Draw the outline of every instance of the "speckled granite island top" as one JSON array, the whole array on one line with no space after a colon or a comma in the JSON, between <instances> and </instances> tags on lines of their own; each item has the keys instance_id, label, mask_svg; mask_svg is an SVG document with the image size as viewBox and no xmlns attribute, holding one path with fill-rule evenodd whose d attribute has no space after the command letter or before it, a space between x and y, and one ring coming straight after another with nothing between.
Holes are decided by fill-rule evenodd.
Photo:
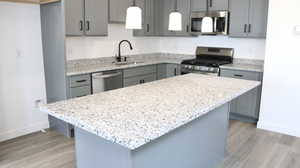
<instances>
[{"instance_id":1,"label":"speckled granite island top","mask_svg":"<svg viewBox=\"0 0 300 168\"><path fill-rule=\"evenodd\" d=\"M97 135L105 139L121 145L131 150L133 150L176 129L205 114L217 108L250 90L260 85L260 82L242 80L226 78L207 76L196 74L189 74L176 77L111 91L101 93L85 97L64 101L42 106L40 110L60 119L72 124L84 130Z\"/></svg>"}]
</instances>

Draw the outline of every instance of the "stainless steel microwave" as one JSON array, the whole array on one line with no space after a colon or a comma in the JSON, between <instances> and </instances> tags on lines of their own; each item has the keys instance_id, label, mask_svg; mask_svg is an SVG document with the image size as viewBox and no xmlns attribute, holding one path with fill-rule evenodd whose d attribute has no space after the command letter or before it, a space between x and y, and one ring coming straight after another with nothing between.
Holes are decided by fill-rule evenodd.
<instances>
[{"instance_id":1,"label":"stainless steel microwave","mask_svg":"<svg viewBox=\"0 0 300 168\"><path fill-rule=\"evenodd\" d=\"M206 12L192 12L191 15L191 34L196 35L227 35L228 33L229 16L229 12L227 11L210 11ZM203 33L202 30L202 21L204 17L211 17L213 21L213 32L211 33Z\"/></svg>"}]
</instances>

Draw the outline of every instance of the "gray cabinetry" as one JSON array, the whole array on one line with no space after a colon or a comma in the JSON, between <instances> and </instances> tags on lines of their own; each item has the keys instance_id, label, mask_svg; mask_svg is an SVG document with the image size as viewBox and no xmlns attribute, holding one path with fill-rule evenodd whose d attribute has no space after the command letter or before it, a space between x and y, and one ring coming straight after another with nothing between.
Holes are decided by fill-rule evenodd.
<instances>
[{"instance_id":1,"label":"gray cabinetry","mask_svg":"<svg viewBox=\"0 0 300 168\"><path fill-rule=\"evenodd\" d=\"M177 64L158 64L157 67L157 78L158 80L166 78L173 77L179 75L180 75L180 66Z\"/></svg>"},{"instance_id":2,"label":"gray cabinetry","mask_svg":"<svg viewBox=\"0 0 300 168\"><path fill-rule=\"evenodd\" d=\"M109 22L112 23L125 23L126 19L126 12L128 7L132 4L133 0L109 0Z\"/></svg>"},{"instance_id":3,"label":"gray cabinetry","mask_svg":"<svg viewBox=\"0 0 300 168\"><path fill-rule=\"evenodd\" d=\"M66 35L71 36L79 36L83 35L92 36L102 36L107 35L108 27L107 29L108 21L108 0L66 0L64 1L65 11L66 34Z\"/></svg>"},{"instance_id":4,"label":"gray cabinetry","mask_svg":"<svg viewBox=\"0 0 300 168\"><path fill-rule=\"evenodd\" d=\"M163 36L188 36L190 35L189 30L190 24L189 19L190 21L190 0L177 0L177 7L178 11L182 14L182 31L170 31L168 30L169 20L169 14L175 10L175 6L176 0L162 0L164 1L159 0L155 0L154 6L155 8L155 15L154 20L156 35Z\"/></svg>"},{"instance_id":5,"label":"gray cabinetry","mask_svg":"<svg viewBox=\"0 0 300 168\"><path fill-rule=\"evenodd\" d=\"M90 74L86 74L88 75L83 75L73 76L69 77L69 85L70 93L69 98L73 98L86 96L91 94L91 78Z\"/></svg>"},{"instance_id":6,"label":"gray cabinetry","mask_svg":"<svg viewBox=\"0 0 300 168\"><path fill-rule=\"evenodd\" d=\"M189 19L190 21L190 0L178 0L178 9L182 16L183 25L182 30L177 32L168 30L169 18L169 14L173 11L175 10L175 0L137 0L137 5L141 7L143 10L143 30L135 30L134 33L135 36L190 36L189 30L190 24Z\"/></svg>"},{"instance_id":7,"label":"gray cabinetry","mask_svg":"<svg viewBox=\"0 0 300 168\"><path fill-rule=\"evenodd\" d=\"M191 0L191 9L193 12L198 11L206 11L207 8L207 6L210 11L221 10L228 10L228 0L207 0L209 1L205 0Z\"/></svg>"},{"instance_id":8,"label":"gray cabinetry","mask_svg":"<svg viewBox=\"0 0 300 168\"><path fill-rule=\"evenodd\" d=\"M249 37L262 38L266 36L267 23L268 7L268 0L229 0L230 20L230 36L235 37Z\"/></svg>"},{"instance_id":9,"label":"gray cabinetry","mask_svg":"<svg viewBox=\"0 0 300 168\"><path fill-rule=\"evenodd\" d=\"M255 89L254 89L247 93L232 101L230 109L231 114L231 118L236 119L238 119L246 121L255 122L258 120L260 107L261 93L261 86ZM256 72L241 71L235 70L231 70L221 69L220 74L220 76L241 79L258 81L262 81L262 73Z\"/></svg>"},{"instance_id":10,"label":"gray cabinetry","mask_svg":"<svg viewBox=\"0 0 300 168\"><path fill-rule=\"evenodd\" d=\"M124 87L132 86L134 85L141 84L149 82L154 81L157 79L157 74L156 65L149 65L151 66L146 66L134 68L126 69L123 71L124 79L123 84L124 82Z\"/></svg>"},{"instance_id":11,"label":"gray cabinetry","mask_svg":"<svg viewBox=\"0 0 300 168\"><path fill-rule=\"evenodd\" d=\"M136 4L141 8L143 13L142 12L143 18L142 27L144 27L140 30L134 30L134 36L154 36L156 31L155 32L154 15L154 1L156 0L136 0Z\"/></svg>"},{"instance_id":12,"label":"gray cabinetry","mask_svg":"<svg viewBox=\"0 0 300 168\"><path fill-rule=\"evenodd\" d=\"M64 3L65 9L65 13L66 31L66 35L68 35L79 36L84 34L84 0L65 0Z\"/></svg>"}]
</instances>

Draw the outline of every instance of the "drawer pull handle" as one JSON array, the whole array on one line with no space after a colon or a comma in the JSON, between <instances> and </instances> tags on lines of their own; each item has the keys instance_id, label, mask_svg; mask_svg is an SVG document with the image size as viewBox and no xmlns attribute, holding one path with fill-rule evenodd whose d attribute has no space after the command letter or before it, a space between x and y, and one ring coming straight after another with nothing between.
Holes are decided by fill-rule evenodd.
<instances>
[{"instance_id":1,"label":"drawer pull handle","mask_svg":"<svg viewBox=\"0 0 300 168\"><path fill-rule=\"evenodd\" d=\"M236 77L243 77L243 75L235 74L233 75Z\"/></svg>"},{"instance_id":2,"label":"drawer pull handle","mask_svg":"<svg viewBox=\"0 0 300 168\"><path fill-rule=\"evenodd\" d=\"M88 81L86 80L80 80L75 82L79 83L82 83Z\"/></svg>"}]
</instances>

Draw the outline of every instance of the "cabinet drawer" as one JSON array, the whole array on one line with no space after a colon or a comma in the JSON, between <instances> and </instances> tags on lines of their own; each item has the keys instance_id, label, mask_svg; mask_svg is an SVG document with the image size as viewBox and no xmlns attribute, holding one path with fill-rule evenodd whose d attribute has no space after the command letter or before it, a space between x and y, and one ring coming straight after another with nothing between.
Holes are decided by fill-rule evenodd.
<instances>
[{"instance_id":1,"label":"cabinet drawer","mask_svg":"<svg viewBox=\"0 0 300 168\"><path fill-rule=\"evenodd\" d=\"M149 74L156 73L156 65L149 65L151 66L146 66L134 68L126 69L124 71L124 78L133 77L143 75Z\"/></svg>"},{"instance_id":2,"label":"cabinet drawer","mask_svg":"<svg viewBox=\"0 0 300 168\"><path fill-rule=\"evenodd\" d=\"M91 87L89 86L80 86L82 87L78 87L70 88L70 97L73 98L86 96L91 94Z\"/></svg>"},{"instance_id":3,"label":"cabinet drawer","mask_svg":"<svg viewBox=\"0 0 300 168\"><path fill-rule=\"evenodd\" d=\"M69 79L71 89L73 87L77 87L81 86L90 85L91 83L91 78L89 74L87 75L85 75L71 76Z\"/></svg>"},{"instance_id":4,"label":"cabinet drawer","mask_svg":"<svg viewBox=\"0 0 300 168\"><path fill-rule=\"evenodd\" d=\"M138 76L129 78L125 78L124 81L124 87L132 86L134 85L141 84L149 82L155 81L157 77L156 74L147 74L149 75Z\"/></svg>"},{"instance_id":5,"label":"cabinet drawer","mask_svg":"<svg viewBox=\"0 0 300 168\"><path fill-rule=\"evenodd\" d=\"M260 81L261 76L259 72L249 72L245 71L231 70L227 70L221 69L220 76L224 77L228 77L232 78L241 79L257 81Z\"/></svg>"}]
</instances>

